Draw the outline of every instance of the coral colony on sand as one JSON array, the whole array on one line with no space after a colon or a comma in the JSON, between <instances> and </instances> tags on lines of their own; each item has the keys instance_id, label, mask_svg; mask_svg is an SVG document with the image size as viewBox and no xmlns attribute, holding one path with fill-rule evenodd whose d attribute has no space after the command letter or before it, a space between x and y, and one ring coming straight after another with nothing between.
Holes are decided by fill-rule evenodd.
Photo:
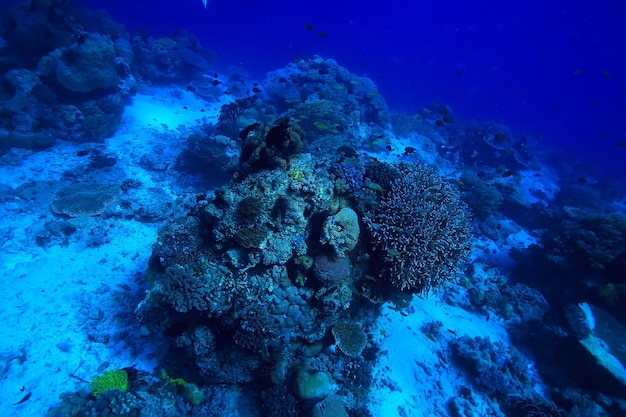
<instances>
[{"instance_id":1,"label":"coral colony on sand","mask_svg":"<svg viewBox=\"0 0 626 417\"><path fill-rule=\"evenodd\" d=\"M354 74L334 60L317 56L297 59L254 84L239 70L226 77L213 71L213 55L185 31L158 38L128 34L122 26L101 16L83 27L71 16L78 11L68 2L39 1L4 12L3 43L0 138L3 165L21 166L23 152L65 152L83 162L52 181L36 181L2 188L2 203L12 208L29 201L51 210L33 234L36 245L48 249L84 241L84 248L106 248L118 228L140 223L159 230L156 241L142 242L140 251L151 251L146 272L127 279L141 291L87 313L94 323L85 352L103 344L111 361L72 372L69 378L82 384L78 390L64 393L46 416L333 416L404 415L561 416L626 415L626 351L623 346L625 305L626 219L612 192L589 181L573 181L564 167L551 167L535 154L530 140L496 123L463 122L448 106L436 105L412 117L392 112L371 79ZM164 96L185 115L195 110L194 123L177 128L150 123L147 135L122 122L124 111ZM134 337L154 346L155 370L136 362L113 366L116 342L136 347ZM112 144L120 129L140 136L127 155L116 154ZM25 352L4 357L3 377L28 360ZM13 405L17 411L35 401L29 392ZM126 328L104 328L124 316Z\"/></svg>"}]
</instances>

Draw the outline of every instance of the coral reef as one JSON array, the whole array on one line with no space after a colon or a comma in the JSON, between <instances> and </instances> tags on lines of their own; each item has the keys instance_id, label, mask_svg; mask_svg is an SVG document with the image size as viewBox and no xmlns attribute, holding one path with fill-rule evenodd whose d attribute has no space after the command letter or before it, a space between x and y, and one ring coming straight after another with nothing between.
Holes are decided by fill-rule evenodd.
<instances>
[{"instance_id":1,"label":"coral reef","mask_svg":"<svg viewBox=\"0 0 626 417\"><path fill-rule=\"evenodd\" d=\"M384 127L390 120L389 112L385 102L371 79L354 75L331 59L324 59L317 56L308 60L302 59L292 63L282 70L269 73L263 84L272 104L276 106L279 111L284 111L303 103L306 109L301 108L304 113L297 112L305 117L311 112L316 115L318 111L310 108L311 104L304 103L308 100L332 100L330 107L342 111L330 110L323 110L324 114L335 114L335 119L331 118L329 124L322 120L316 120L325 124L329 128L342 127L348 119L363 124L374 123Z\"/></svg>"}]
</instances>

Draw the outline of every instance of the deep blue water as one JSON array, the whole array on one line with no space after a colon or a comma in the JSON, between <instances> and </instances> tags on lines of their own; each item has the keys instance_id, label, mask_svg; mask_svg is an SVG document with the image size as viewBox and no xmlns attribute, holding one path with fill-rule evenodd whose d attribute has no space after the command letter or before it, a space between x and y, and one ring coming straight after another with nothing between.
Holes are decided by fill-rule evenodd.
<instances>
[{"instance_id":1,"label":"deep blue water","mask_svg":"<svg viewBox=\"0 0 626 417\"><path fill-rule=\"evenodd\" d=\"M230 415L319 415L332 404L341 412L326 415L381 416L390 408L390 415L429 415L422 406L466 416L485 412L490 401L508 415L626 416L626 350L626 219L625 176L617 182L582 165L593 161L610 174L625 175L626 111L625 6L616 2L542 4L534 0L516 5L487 1L473 4L401 2L251 2L184 0L75 0L90 10L105 9L131 36L68 6L73 0L21 0L21 6L0 16L0 177L0 276L5 277L5 322L13 323L22 345L0 333L0 407L10 403L15 415L44 415L24 410L56 404L46 417L77 416L115 404L173 404L193 416ZM64 339L77 326L75 344L30 331L47 315L33 309L34 326L25 325L21 315L33 305L52 311L43 295L68 303L51 316L46 332L67 321ZM58 401L63 384L41 391L60 372L80 389ZM47 370L70 354L82 357L80 369ZM135 356L113 350L116 342L155 360L134 366ZM123 380L99 390L96 382L111 371ZM389 399L400 394L411 401L394 409ZM204 48L197 47L192 36L167 36L181 28L196 37ZM227 77L233 66L249 72L250 77ZM450 307L466 310L463 316L439 314ZM205 65L205 48L216 53L212 67ZM436 299L416 298L442 285ZM237 403L237 414L221 407L230 399ZM394 116L365 77L373 79ZM234 401L241 387L250 405ZM325 389L307 396L308 383ZM378 308L384 300L394 303L389 312ZM52 286L39 294L39 279ZM61 356L46 357L53 345ZM407 357L414 372L403 372ZM434 172L415 161L438 166Z\"/></svg>"},{"instance_id":2,"label":"deep blue water","mask_svg":"<svg viewBox=\"0 0 626 417\"><path fill-rule=\"evenodd\" d=\"M182 27L197 36L204 46L217 52L216 68L239 65L261 80L269 70L280 68L297 56L309 57L314 54L333 58L352 71L373 78L392 109L414 112L431 103L449 104L460 119L498 120L520 133L534 136L550 147L571 151L577 159L598 161L611 172L621 173L626 151L619 143L626 140L626 50L623 45L626 34L626 4L613 0L601 0L592 2L540 1L417 2L329 1L299 2L279 0L249 2L213 0L205 11L200 0L148 1L81 0L79 4L106 10L131 31L143 29L154 35L165 34Z\"/></svg>"}]
</instances>

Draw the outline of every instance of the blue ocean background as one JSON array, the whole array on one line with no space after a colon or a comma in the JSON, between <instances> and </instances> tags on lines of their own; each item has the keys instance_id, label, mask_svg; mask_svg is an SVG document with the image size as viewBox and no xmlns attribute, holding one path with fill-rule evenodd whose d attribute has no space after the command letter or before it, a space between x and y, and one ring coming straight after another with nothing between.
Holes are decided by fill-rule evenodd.
<instances>
[{"instance_id":1,"label":"blue ocean background","mask_svg":"<svg viewBox=\"0 0 626 417\"><path fill-rule=\"evenodd\" d=\"M517 4L495 1L463 2L397 2L382 4L374 2L321 0L308 5L283 1L244 3L213 0L207 9L198 8L199 1L172 2L159 0L150 2L136 1L131 3L85 0L86 7L106 10L131 30L145 29L149 34L164 35L180 27L190 31L207 47L217 54L216 66L238 65L258 79L297 56L307 57L314 54L335 59L353 72L372 78L394 110L411 113L433 103L448 104L465 119L498 120L520 133L541 138L542 146L567 151L577 160L597 162L612 173L623 174L624 152L616 145L626 139L626 80L622 77L626 69L626 58L620 47L626 36L626 9L619 1L605 0L581 3L529 1ZM313 31L304 30L305 25L312 25ZM328 34L326 38L318 37L319 33Z\"/></svg>"},{"instance_id":2,"label":"blue ocean background","mask_svg":"<svg viewBox=\"0 0 626 417\"><path fill-rule=\"evenodd\" d=\"M573 2L417 2L177 0L2 0L0 7L0 288L0 412L5 416L77 417L81 416L458 417L626 417L626 4L617 1Z\"/></svg>"}]
</instances>

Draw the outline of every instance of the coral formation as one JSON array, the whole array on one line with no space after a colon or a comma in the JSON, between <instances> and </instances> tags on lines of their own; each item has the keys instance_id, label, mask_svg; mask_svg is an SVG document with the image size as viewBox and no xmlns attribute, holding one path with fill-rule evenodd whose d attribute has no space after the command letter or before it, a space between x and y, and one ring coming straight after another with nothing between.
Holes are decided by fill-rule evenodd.
<instances>
[{"instance_id":1,"label":"coral formation","mask_svg":"<svg viewBox=\"0 0 626 417\"><path fill-rule=\"evenodd\" d=\"M511 395L528 395L532 394L529 383L537 378L533 373L528 361L518 350L511 346L507 346L500 342L493 342L487 338L481 337L472 338L465 336L454 340L451 345L455 356L469 371L474 383L489 395L505 398Z\"/></svg>"},{"instance_id":2,"label":"coral formation","mask_svg":"<svg viewBox=\"0 0 626 417\"><path fill-rule=\"evenodd\" d=\"M355 322L341 321L332 328L332 333L335 338L337 346L346 354L350 356L359 356L367 344L367 336L361 325Z\"/></svg>"},{"instance_id":3,"label":"coral formation","mask_svg":"<svg viewBox=\"0 0 626 417\"><path fill-rule=\"evenodd\" d=\"M409 165L403 164L398 167L397 178L392 181L388 193L382 197L379 206L365 217L364 221L373 237L377 248L385 253L383 275L399 288L426 293L453 279L456 275L459 265L468 255L470 248L470 235L466 205L460 199L458 191L448 184L430 168L423 165Z\"/></svg>"},{"instance_id":4,"label":"coral formation","mask_svg":"<svg viewBox=\"0 0 626 417\"><path fill-rule=\"evenodd\" d=\"M85 93L97 89L117 86L119 79L115 63L116 52L112 41L98 34L88 34L80 45L72 46L63 51L57 63L56 72L56 79L62 86L71 91Z\"/></svg>"},{"instance_id":5,"label":"coral formation","mask_svg":"<svg viewBox=\"0 0 626 417\"><path fill-rule=\"evenodd\" d=\"M103 374L95 377L90 384L91 393L97 397L103 393L110 390L128 391L128 373L124 370L112 370L106 372Z\"/></svg>"},{"instance_id":6,"label":"coral formation","mask_svg":"<svg viewBox=\"0 0 626 417\"><path fill-rule=\"evenodd\" d=\"M360 230L358 216L354 210L345 206L336 214L328 217L323 224L321 240L319 241L323 244L327 244L331 246L338 257L345 257L348 253L354 249L358 241Z\"/></svg>"},{"instance_id":7,"label":"coral formation","mask_svg":"<svg viewBox=\"0 0 626 417\"><path fill-rule=\"evenodd\" d=\"M315 258L312 269L314 276L326 286L334 286L348 279L350 275L350 260L345 257L330 256L322 254Z\"/></svg>"},{"instance_id":8,"label":"coral formation","mask_svg":"<svg viewBox=\"0 0 626 417\"><path fill-rule=\"evenodd\" d=\"M76 183L62 188L57 192L51 206L54 212L72 217L81 216L94 216L102 214L110 204L112 204L121 193L119 185L111 184Z\"/></svg>"}]
</instances>

